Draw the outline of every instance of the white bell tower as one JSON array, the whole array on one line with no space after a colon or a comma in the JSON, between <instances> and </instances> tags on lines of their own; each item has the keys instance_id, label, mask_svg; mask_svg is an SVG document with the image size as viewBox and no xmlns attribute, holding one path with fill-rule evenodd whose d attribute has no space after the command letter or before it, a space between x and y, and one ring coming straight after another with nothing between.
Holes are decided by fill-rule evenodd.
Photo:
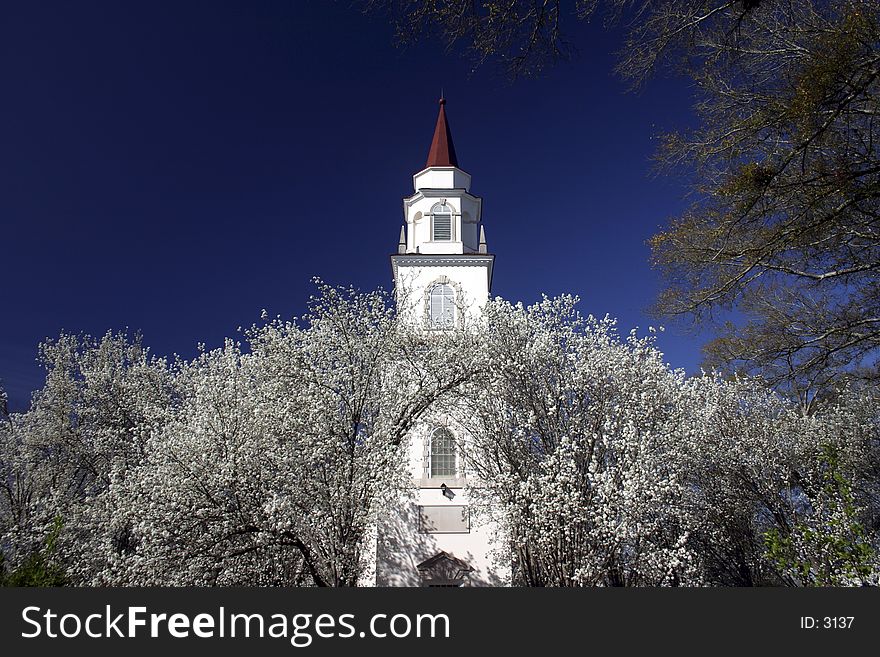
<instances>
[{"instance_id":1,"label":"white bell tower","mask_svg":"<svg viewBox=\"0 0 880 657\"><path fill-rule=\"evenodd\" d=\"M425 168L413 176L414 193L403 201L405 225L401 227L398 253L391 257L395 288L400 311L409 314L414 325L430 330L444 330L462 326L467 319L479 315L480 308L488 299L491 286L494 255L488 254L481 219L482 199L470 193L471 176L459 168L445 109L445 100L441 98L439 113Z\"/></svg>"},{"instance_id":2,"label":"white bell tower","mask_svg":"<svg viewBox=\"0 0 880 657\"><path fill-rule=\"evenodd\" d=\"M425 167L413 176L414 193L403 201L405 225L401 227L398 252L391 257L398 312L418 331L454 331L479 318L491 288L494 255L488 254L481 219L482 200L470 193L471 176L459 168L445 110L445 99L441 99L436 127ZM465 431L451 419L437 412L415 427L408 437L414 496L394 509L378 529L375 581L378 586L491 586L509 583L509 565L497 565L492 553L495 528L472 519L468 502L467 473L461 451L468 441Z\"/></svg>"}]
</instances>

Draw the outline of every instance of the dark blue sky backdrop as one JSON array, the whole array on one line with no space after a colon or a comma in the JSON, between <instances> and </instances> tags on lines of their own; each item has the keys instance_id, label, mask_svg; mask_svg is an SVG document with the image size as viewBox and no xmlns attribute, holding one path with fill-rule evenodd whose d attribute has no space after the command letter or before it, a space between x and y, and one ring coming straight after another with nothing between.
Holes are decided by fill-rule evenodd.
<instances>
[{"instance_id":1,"label":"dark blue sky backdrop","mask_svg":"<svg viewBox=\"0 0 880 657\"><path fill-rule=\"evenodd\" d=\"M302 313L315 276L368 289L392 284L388 255L395 250L402 217L401 198L412 192L411 175L425 164L442 86L460 165L474 177L472 191L484 198L484 222L490 251L497 254L493 294L525 302L564 292L580 294L584 312L619 317L621 332L655 323L645 313L659 286L645 241L684 206L681 182L650 176L657 134L692 121L690 91L682 81L659 78L634 95L611 73L621 33L569 20L579 57L541 79L509 83L488 68L469 76L469 61L428 42L404 51L393 46L392 28L383 17L365 17L342 1L151 2L5 2L0 10L0 309L0 377L14 409L22 409L43 378L34 360L38 342L63 330L101 335L109 328L139 330L154 353L192 356L200 340L212 348L259 318L261 309L286 316ZM699 344L692 338L669 330L658 342L672 365L694 371L700 359Z\"/></svg>"}]
</instances>

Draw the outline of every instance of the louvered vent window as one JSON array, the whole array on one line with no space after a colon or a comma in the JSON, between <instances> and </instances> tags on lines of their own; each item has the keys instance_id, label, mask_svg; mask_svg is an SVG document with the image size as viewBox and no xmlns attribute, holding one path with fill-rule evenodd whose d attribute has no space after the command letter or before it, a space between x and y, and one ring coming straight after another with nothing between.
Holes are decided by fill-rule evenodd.
<instances>
[{"instance_id":1,"label":"louvered vent window","mask_svg":"<svg viewBox=\"0 0 880 657\"><path fill-rule=\"evenodd\" d=\"M450 329L454 327L455 312L454 305L454 293L451 287L445 284L437 284L431 290L429 300L429 318L430 328L437 329Z\"/></svg>"},{"instance_id":2,"label":"louvered vent window","mask_svg":"<svg viewBox=\"0 0 880 657\"><path fill-rule=\"evenodd\" d=\"M437 204L432 208L433 224L433 241L452 241L452 207L444 204Z\"/></svg>"}]
</instances>

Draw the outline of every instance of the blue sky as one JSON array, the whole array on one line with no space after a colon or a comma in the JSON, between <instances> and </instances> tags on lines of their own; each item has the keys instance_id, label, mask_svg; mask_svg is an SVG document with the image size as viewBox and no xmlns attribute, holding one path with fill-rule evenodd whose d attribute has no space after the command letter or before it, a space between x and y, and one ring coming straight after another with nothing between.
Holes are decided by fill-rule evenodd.
<instances>
[{"instance_id":1,"label":"blue sky","mask_svg":"<svg viewBox=\"0 0 880 657\"><path fill-rule=\"evenodd\" d=\"M362 15L345 2L164 2L148 2L6 3L0 11L0 257L0 384L8 391L12 407L21 410L43 379L34 359L38 342L63 330L101 335L108 329L140 330L154 353L193 356L199 341L212 347L259 319L261 309L286 316L302 313L315 276L368 289L392 284L388 255L395 250L402 218L401 199L412 192L411 176L425 163L442 87L460 166L473 175L472 191L484 198L483 217L489 249L497 255L493 294L526 302L568 291L581 296L583 312L618 317L622 331L658 323L646 314L659 286L645 241L686 205L681 180L652 176L650 159L660 132L692 122L690 92L684 81L660 77L635 94L611 72L622 33L569 19L578 57L537 80L508 81L491 67L471 74L469 62L430 40L410 49L396 48L387 19ZM698 339L669 329L658 341L671 365L695 371L701 357Z\"/></svg>"}]
</instances>

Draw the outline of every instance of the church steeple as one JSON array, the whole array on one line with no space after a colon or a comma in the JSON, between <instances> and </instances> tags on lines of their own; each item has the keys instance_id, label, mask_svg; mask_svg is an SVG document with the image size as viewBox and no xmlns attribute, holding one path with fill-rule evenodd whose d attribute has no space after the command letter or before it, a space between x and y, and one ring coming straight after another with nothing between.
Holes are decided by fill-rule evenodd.
<instances>
[{"instance_id":1,"label":"church steeple","mask_svg":"<svg viewBox=\"0 0 880 657\"><path fill-rule=\"evenodd\" d=\"M436 125L425 168L432 167L448 167L446 166L458 167L458 164L450 129L446 115L445 108L446 100L442 97L439 101L439 112Z\"/></svg>"},{"instance_id":2,"label":"church steeple","mask_svg":"<svg viewBox=\"0 0 880 657\"><path fill-rule=\"evenodd\" d=\"M404 209L405 230L401 235L397 250L399 255L464 255L487 254L485 235L481 231L481 199L470 193L471 176L459 168L445 111L445 99L441 98L438 116L426 166L413 176L414 194L404 199Z\"/></svg>"}]
</instances>

